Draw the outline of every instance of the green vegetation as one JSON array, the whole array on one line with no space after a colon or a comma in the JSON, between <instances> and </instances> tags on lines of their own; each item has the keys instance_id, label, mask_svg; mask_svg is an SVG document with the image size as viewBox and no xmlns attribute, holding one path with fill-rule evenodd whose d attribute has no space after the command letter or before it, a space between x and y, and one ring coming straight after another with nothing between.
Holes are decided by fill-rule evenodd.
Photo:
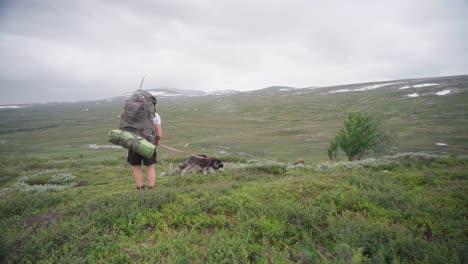
<instances>
[{"instance_id":1,"label":"green vegetation","mask_svg":"<svg viewBox=\"0 0 468 264\"><path fill-rule=\"evenodd\" d=\"M325 88L277 93L242 94L222 97L165 98L158 100L158 111L163 118L164 144L192 153L213 155L225 161L225 171L217 174L158 177L155 190L137 191L124 149L92 148L88 145L107 147L107 131L117 128L124 101L109 101L35 105L22 109L0 109L0 263L247 263L468 263L467 211L468 143L466 102L468 97L463 80L453 83L455 95L408 98L404 90L378 89L366 92L328 94ZM338 134L343 122L351 111L380 114L388 129L397 132L398 141L391 146L391 156L380 157L361 156L362 160L347 163L345 154L332 151L333 163L327 161L328 144ZM168 170L170 163L175 166L187 156L158 147L157 175ZM296 159L304 159L306 166L291 166Z\"/></svg>"},{"instance_id":2,"label":"green vegetation","mask_svg":"<svg viewBox=\"0 0 468 264\"><path fill-rule=\"evenodd\" d=\"M372 151L375 153L384 149L384 145L388 144L390 140L389 133L382 128L381 121L376 117L368 113L362 113L358 112L356 113L350 113L344 123L344 128L340 129L338 135L332 140L328 149L328 155L330 160L336 159L338 150L340 148L344 151L349 161L361 160L364 155Z\"/></svg>"},{"instance_id":3,"label":"green vegetation","mask_svg":"<svg viewBox=\"0 0 468 264\"><path fill-rule=\"evenodd\" d=\"M390 146L391 154L410 152L453 153L465 156L468 152L468 135L466 131L468 116L466 105L468 98L468 92L464 91L450 96L423 96L409 99L407 90L379 89L363 92L327 94L326 88L285 92L278 94L243 94L219 97L214 96L183 98L159 98L157 109L162 118L164 133L163 143L181 150L187 144L186 151L221 156L235 156L289 162L302 158L307 161L320 162L328 162L327 148L343 126L343 121L350 112L363 112L374 113L381 116L387 129L397 132L398 140ZM88 155L117 157L122 150L104 149L88 149L88 144L107 145L107 134L109 130L118 128L123 107L123 101L115 101L85 102L37 105L19 109L1 109L0 114L0 143L0 155L22 155L26 153L34 153L46 156L63 155L68 156L84 154ZM160 159L181 158L185 155L160 149ZM346 156L342 153L337 156L337 160L347 160ZM448 144L445 146L437 146L438 142Z\"/></svg>"},{"instance_id":4,"label":"green vegetation","mask_svg":"<svg viewBox=\"0 0 468 264\"><path fill-rule=\"evenodd\" d=\"M260 262L287 263L301 262L310 263L463 263L467 261L466 205L468 191L466 186L468 159L415 154L406 154L383 159L357 162L337 163L332 166L308 166L301 168L286 168L286 164L241 159L228 164L225 172L211 175L193 174L183 178L176 176L158 178L156 190L138 192L134 187L130 169L122 158L100 158L73 157L51 160L31 156L2 158L2 165L17 173L10 173L10 183L23 181L35 186L54 181L59 184L78 183L73 188L64 190L48 190L44 192L30 192L20 186L13 186L2 194L0 205L0 263L16 263L41 261L62 263L79 262L112 262L185 263L190 262L231 263ZM156 167L158 172L167 170L168 164L164 161Z\"/></svg>"}]
</instances>

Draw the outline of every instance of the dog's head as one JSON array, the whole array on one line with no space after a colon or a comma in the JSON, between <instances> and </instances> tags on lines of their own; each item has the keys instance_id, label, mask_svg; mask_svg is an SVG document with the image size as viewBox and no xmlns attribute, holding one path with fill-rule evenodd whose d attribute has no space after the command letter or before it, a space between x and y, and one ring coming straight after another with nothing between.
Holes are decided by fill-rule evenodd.
<instances>
[{"instance_id":1,"label":"dog's head","mask_svg":"<svg viewBox=\"0 0 468 264\"><path fill-rule=\"evenodd\" d=\"M216 158L212 158L211 165L212 163L211 167L216 170L224 170L224 166L222 161Z\"/></svg>"}]
</instances>

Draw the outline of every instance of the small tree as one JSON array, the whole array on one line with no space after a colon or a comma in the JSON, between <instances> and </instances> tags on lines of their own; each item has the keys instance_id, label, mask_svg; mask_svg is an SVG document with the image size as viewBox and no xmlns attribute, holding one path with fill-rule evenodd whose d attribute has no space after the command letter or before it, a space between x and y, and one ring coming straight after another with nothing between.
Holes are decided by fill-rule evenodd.
<instances>
[{"instance_id":1,"label":"small tree","mask_svg":"<svg viewBox=\"0 0 468 264\"><path fill-rule=\"evenodd\" d=\"M334 161L332 160L336 159L338 151L338 145L336 140L332 140L328 148L328 154L330 161Z\"/></svg>"},{"instance_id":2,"label":"small tree","mask_svg":"<svg viewBox=\"0 0 468 264\"><path fill-rule=\"evenodd\" d=\"M356 113L350 113L344 123L344 128L340 129L338 135L332 140L328 149L328 155L331 161L337 156L338 149L341 148L347 156L349 161L361 160L364 155L369 152L374 151L376 152L384 150L384 145L390 141L391 137L389 133L381 129L381 120L368 113L362 113L358 112Z\"/></svg>"}]
</instances>

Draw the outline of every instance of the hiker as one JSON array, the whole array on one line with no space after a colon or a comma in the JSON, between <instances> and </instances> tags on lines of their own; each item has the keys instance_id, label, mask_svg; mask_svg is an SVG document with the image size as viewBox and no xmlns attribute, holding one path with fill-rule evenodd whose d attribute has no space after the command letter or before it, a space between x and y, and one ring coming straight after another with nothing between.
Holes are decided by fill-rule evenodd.
<instances>
[{"instance_id":1,"label":"hiker","mask_svg":"<svg viewBox=\"0 0 468 264\"><path fill-rule=\"evenodd\" d=\"M139 135L155 145L159 145L162 137L161 118L159 114L155 111L157 99L150 93L143 90L138 90L129 98L125 102L124 112L121 117L120 129ZM156 180L156 175L154 165L157 159L157 155L156 148L151 158L147 158L137 153L131 147L128 151L127 162L133 166L133 174L138 190L144 190L145 188L144 180L142 172L142 163L146 166L147 174L148 188L150 189L154 188Z\"/></svg>"},{"instance_id":2,"label":"hiker","mask_svg":"<svg viewBox=\"0 0 468 264\"><path fill-rule=\"evenodd\" d=\"M133 166L133 171L134 177L138 190L145 190L144 180L142 172L142 162L146 166L147 172L148 188L150 189L154 188L156 179L156 175L154 165L157 159L157 155L156 148L151 158L143 157L129 148L127 160L129 164ZM159 145L162 137L161 118L159 114L155 112L155 116L153 120L154 129L155 137L155 145Z\"/></svg>"}]
</instances>

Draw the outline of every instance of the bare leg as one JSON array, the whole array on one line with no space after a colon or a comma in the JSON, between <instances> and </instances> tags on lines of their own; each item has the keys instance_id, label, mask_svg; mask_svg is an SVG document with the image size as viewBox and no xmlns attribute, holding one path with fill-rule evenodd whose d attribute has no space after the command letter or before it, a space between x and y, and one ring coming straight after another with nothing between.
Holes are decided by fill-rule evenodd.
<instances>
[{"instance_id":1,"label":"bare leg","mask_svg":"<svg viewBox=\"0 0 468 264\"><path fill-rule=\"evenodd\" d=\"M135 165L137 166L133 166L133 172L135 181L138 187L144 186L144 181L143 179L141 165Z\"/></svg>"},{"instance_id":2,"label":"bare leg","mask_svg":"<svg viewBox=\"0 0 468 264\"><path fill-rule=\"evenodd\" d=\"M150 166L146 166L147 170L148 186L151 188L155 186L156 176L154 165L148 165Z\"/></svg>"}]
</instances>

